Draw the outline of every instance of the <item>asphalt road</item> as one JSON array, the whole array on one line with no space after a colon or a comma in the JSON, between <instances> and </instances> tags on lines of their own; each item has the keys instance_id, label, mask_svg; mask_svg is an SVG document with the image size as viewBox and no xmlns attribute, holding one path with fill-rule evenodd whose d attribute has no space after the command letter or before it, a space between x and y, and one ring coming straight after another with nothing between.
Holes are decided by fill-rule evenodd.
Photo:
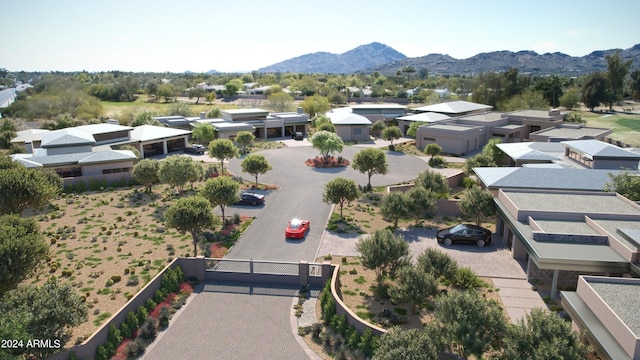
<instances>
[{"instance_id":1,"label":"asphalt road","mask_svg":"<svg viewBox=\"0 0 640 360\"><path fill-rule=\"evenodd\" d=\"M274 169L259 177L259 182L280 185L280 190L265 192L266 196L265 206L255 208L244 206L232 206L225 210L225 214L241 213L258 217L252 225L225 257L229 258L267 260L297 261L304 260L313 261L322 239L323 231L331 211L331 206L322 202L322 194L325 183L338 176L354 180L357 184L366 185L367 177L350 167L329 169L319 169L308 167L304 164L304 160L318 156L318 151L310 147L292 147L268 150L260 152L268 159ZM373 175L372 186L390 185L414 179L427 168L426 162L414 156L387 151L387 160L390 172L386 175ZM284 232L288 222L293 216L310 220L311 228L306 238L299 240L285 239ZM227 168L234 174L249 179L251 175L243 174L240 167L241 158L229 161ZM346 146L341 155L349 160L363 147Z\"/></svg>"}]
</instances>

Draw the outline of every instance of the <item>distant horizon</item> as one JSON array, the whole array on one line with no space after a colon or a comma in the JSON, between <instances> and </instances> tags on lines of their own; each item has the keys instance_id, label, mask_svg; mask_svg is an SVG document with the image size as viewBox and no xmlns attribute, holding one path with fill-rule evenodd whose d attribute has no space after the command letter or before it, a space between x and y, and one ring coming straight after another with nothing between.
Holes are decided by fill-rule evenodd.
<instances>
[{"instance_id":1,"label":"distant horizon","mask_svg":"<svg viewBox=\"0 0 640 360\"><path fill-rule=\"evenodd\" d=\"M85 69L64 71L60 70L18 70L6 69L11 72L66 72L81 72L85 71L89 73L110 72L116 71L138 73L192 73L199 74L208 73L214 71L221 74L228 73L248 73L259 70L257 69L232 71L220 71L215 69L211 69L204 71L195 71L188 69L181 71L149 71L145 70L141 71L132 71L119 69L103 70L90 71ZM525 51L533 51L539 55L543 55L547 53L559 53L574 57L582 57L597 51L622 50L629 49L640 44L640 43L623 48L619 48L595 49L581 56L574 56L558 51L540 53L533 50L524 49L512 51L513 50L503 50L483 51L465 58L456 58L448 54L438 53L432 53L411 57L407 56L407 58L418 58L431 55L440 55L449 56L457 60L464 60L478 55L484 53L507 51L514 53ZM298 57L311 54L309 53L282 60L276 63L263 66L261 68L266 67ZM362 44L346 51L347 52L361 46L379 42L375 41L367 44ZM331 53L328 51L318 51L314 53ZM383 44L399 52L401 52L389 45ZM338 55L335 52L330 54Z\"/></svg>"},{"instance_id":2,"label":"distant horizon","mask_svg":"<svg viewBox=\"0 0 640 360\"><path fill-rule=\"evenodd\" d=\"M6 31L0 33L0 67L10 71L43 72L106 72L111 71L164 73L205 72L236 73L250 72L301 56L319 52L341 54L359 46L377 42L390 47L410 58L441 54L461 60L483 53L499 51L533 51L539 54L559 52L574 57L581 57L600 50L627 49L640 43L635 18L640 11L640 2L635 0L613 0L603 5L600 0L542 0L535 2L523 0L494 0L487 2L461 0L451 3L429 0L418 3L407 1L394 2L394 7L380 0L372 0L364 7L355 3L333 0L326 0L321 4L301 4L292 0L283 0L212 3L206 0L184 0L178 4L165 0L131 2L120 0L96 4L78 0L67 0L63 2L44 2L34 5L29 2L12 2L4 5ZM618 9L614 16L602 16L605 9Z\"/></svg>"}]
</instances>

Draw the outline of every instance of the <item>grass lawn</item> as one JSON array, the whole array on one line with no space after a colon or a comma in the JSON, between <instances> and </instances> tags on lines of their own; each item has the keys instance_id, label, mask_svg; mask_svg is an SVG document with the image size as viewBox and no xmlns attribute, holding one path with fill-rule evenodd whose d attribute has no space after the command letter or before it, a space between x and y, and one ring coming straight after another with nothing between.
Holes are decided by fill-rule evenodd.
<instances>
[{"instance_id":1,"label":"grass lawn","mask_svg":"<svg viewBox=\"0 0 640 360\"><path fill-rule=\"evenodd\" d=\"M583 119L587 120L587 125L591 127L606 128L610 128L614 130L610 137L636 147L640 147L640 115L635 115L621 114L617 115L613 114L601 114L597 113L583 112L582 115Z\"/></svg>"},{"instance_id":2,"label":"grass lawn","mask_svg":"<svg viewBox=\"0 0 640 360\"><path fill-rule=\"evenodd\" d=\"M170 107L174 103L166 103L162 101L156 102L149 102L149 96L142 94L133 102L117 102L101 101L102 106L103 104L105 116L121 120L128 119L145 110L153 112L159 116L168 115ZM190 100L187 98L179 98L178 101L188 103L193 116L197 116L201 112L208 112L216 107L222 110L227 109L234 109L238 107L235 103L225 103L218 100L209 105L205 99L201 97L199 104L195 106L195 99Z\"/></svg>"}]
</instances>

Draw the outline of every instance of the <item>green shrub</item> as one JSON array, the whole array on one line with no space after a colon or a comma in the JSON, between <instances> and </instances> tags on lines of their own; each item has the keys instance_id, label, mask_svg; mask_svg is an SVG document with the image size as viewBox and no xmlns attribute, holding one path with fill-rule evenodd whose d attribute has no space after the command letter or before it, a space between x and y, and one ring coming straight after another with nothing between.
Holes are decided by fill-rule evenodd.
<instances>
[{"instance_id":1,"label":"green shrub","mask_svg":"<svg viewBox=\"0 0 640 360\"><path fill-rule=\"evenodd\" d=\"M467 267L459 267L456 271L454 278L453 284L459 287L467 289L473 289L478 288L484 285L483 281L481 280L471 268Z\"/></svg>"},{"instance_id":2,"label":"green shrub","mask_svg":"<svg viewBox=\"0 0 640 360\"><path fill-rule=\"evenodd\" d=\"M158 320L151 317L147 317L141 326L138 332L138 336L141 340L147 344L151 343L155 339L157 332Z\"/></svg>"},{"instance_id":3,"label":"green shrub","mask_svg":"<svg viewBox=\"0 0 640 360\"><path fill-rule=\"evenodd\" d=\"M120 282L121 280L121 276L119 275L113 275L112 277L111 275L111 280L115 283Z\"/></svg>"},{"instance_id":4,"label":"green shrub","mask_svg":"<svg viewBox=\"0 0 640 360\"><path fill-rule=\"evenodd\" d=\"M439 156L432 156L434 157L430 158L428 162L429 166L438 168L445 167L446 167L446 162L443 157Z\"/></svg>"},{"instance_id":5,"label":"green shrub","mask_svg":"<svg viewBox=\"0 0 640 360\"><path fill-rule=\"evenodd\" d=\"M477 182L473 179L468 177L464 177L462 181L462 185L466 188L471 188L475 185L477 185Z\"/></svg>"},{"instance_id":6,"label":"green shrub","mask_svg":"<svg viewBox=\"0 0 640 360\"><path fill-rule=\"evenodd\" d=\"M140 305L136 310L136 315L139 324L143 324L147 318L149 313L144 306L145 305Z\"/></svg>"}]
</instances>

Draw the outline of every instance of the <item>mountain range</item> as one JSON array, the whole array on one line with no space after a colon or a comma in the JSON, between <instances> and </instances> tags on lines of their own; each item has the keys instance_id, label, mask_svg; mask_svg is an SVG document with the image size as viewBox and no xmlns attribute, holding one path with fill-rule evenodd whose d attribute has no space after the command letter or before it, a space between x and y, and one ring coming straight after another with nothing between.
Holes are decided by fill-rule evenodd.
<instances>
[{"instance_id":1,"label":"mountain range","mask_svg":"<svg viewBox=\"0 0 640 360\"><path fill-rule=\"evenodd\" d=\"M425 56L410 58L390 47L381 43L375 42L370 44L360 46L341 54L334 54L326 52L317 52L300 56L258 69L259 72L337 73L355 73L359 72L370 73L376 71L386 75L392 75L407 67L412 67L416 70L426 69L431 74L454 75L463 75L476 74L484 72L502 72L514 67L521 73L529 73L537 75L547 75L554 74L559 75L576 76L590 73L596 71L607 71L605 56L619 50L622 60L632 59L634 68L640 65L640 43L628 49L620 49L598 50L581 57L575 57L559 52L540 54L533 51L497 51L478 54L466 59L456 59L446 54L430 54Z\"/></svg>"}]
</instances>

